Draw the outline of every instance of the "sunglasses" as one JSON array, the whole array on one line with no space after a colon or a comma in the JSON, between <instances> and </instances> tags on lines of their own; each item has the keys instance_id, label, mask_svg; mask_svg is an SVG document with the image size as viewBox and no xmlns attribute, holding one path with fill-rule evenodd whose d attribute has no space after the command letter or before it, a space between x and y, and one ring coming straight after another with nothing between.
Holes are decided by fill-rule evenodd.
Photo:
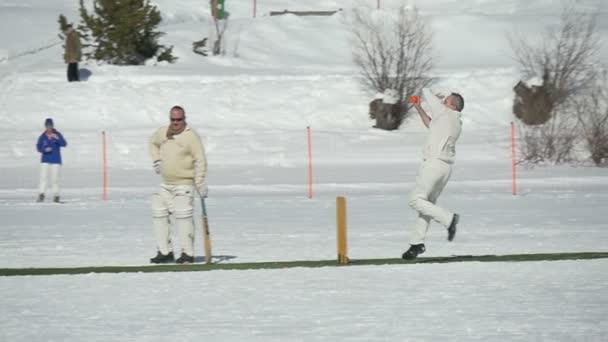
<instances>
[{"instance_id":1,"label":"sunglasses","mask_svg":"<svg viewBox=\"0 0 608 342\"><path fill-rule=\"evenodd\" d=\"M184 118L170 118L170 121L173 122L180 122L184 120Z\"/></svg>"}]
</instances>

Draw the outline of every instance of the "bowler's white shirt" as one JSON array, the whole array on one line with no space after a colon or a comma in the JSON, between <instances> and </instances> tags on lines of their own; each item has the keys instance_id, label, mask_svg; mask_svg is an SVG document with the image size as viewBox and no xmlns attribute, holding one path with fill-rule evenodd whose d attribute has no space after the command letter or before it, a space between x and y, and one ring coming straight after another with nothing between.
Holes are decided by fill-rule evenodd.
<instances>
[{"instance_id":1,"label":"bowler's white shirt","mask_svg":"<svg viewBox=\"0 0 608 342\"><path fill-rule=\"evenodd\" d=\"M423 95L430 109L431 115L431 120L429 126L429 132L427 140L423 150L423 156L425 160L434 159L438 159L451 164L455 161L455 146L461 132L462 125L460 112L452 110L445 106L440 99L435 96L429 88L423 88Z\"/></svg>"}]
</instances>

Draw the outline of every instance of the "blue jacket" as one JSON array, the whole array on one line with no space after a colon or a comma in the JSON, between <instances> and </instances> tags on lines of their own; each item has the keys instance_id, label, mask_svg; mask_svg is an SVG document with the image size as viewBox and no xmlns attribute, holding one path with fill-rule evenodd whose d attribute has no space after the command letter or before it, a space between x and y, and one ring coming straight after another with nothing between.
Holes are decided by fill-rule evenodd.
<instances>
[{"instance_id":1,"label":"blue jacket","mask_svg":"<svg viewBox=\"0 0 608 342\"><path fill-rule=\"evenodd\" d=\"M60 148L67 146L67 142L63 137L61 133L54 129L53 132L57 135L58 139L49 138L44 131L39 138L36 146L38 151L42 154L41 159L41 163L62 164ZM52 149L49 152L45 151L49 147Z\"/></svg>"}]
</instances>

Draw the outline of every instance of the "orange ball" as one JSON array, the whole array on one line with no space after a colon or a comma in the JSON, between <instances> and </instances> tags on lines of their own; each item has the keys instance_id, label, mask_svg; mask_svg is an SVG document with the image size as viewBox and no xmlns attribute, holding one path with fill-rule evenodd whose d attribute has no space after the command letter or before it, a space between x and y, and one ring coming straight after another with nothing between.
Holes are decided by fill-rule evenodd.
<instances>
[{"instance_id":1,"label":"orange ball","mask_svg":"<svg viewBox=\"0 0 608 342\"><path fill-rule=\"evenodd\" d=\"M410 98L410 102L414 103L418 103L419 101L419 97L414 95L415 96L411 96Z\"/></svg>"}]
</instances>

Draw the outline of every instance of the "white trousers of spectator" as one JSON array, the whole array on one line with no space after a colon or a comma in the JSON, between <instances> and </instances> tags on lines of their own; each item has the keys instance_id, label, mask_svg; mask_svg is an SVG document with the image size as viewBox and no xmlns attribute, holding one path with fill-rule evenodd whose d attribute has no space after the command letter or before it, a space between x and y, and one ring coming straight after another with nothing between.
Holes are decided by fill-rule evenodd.
<instances>
[{"instance_id":1,"label":"white trousers of spectator","mask_svg":"<svg viewBox=\"0 0 608 342\"><path fill-rule=\"evenodd\" d=\"M409 198L409 206L418 212L418 218L414 226L414 230L411 237L410 244L419 244L424 243L431 220L438 222L447 228L450 225L454 214L440 207L435 204L439 196L450 178L451 172L451 164L442 161L438 159L430 159L424 161L420 167L416 179L416 185Z\"/></svg>"},{"instance_id":2,"label":"white trousers of spectator","mask_svg":"<svg viewBox=\"0 0 608 342\"><path fill-rule=\"evenodd\" d=\"M50 179L50 185L51 191L54 196L59 196L59 180L61 164L41 163L40 173L39 192L40 194L44 194L47 190L49 183L49 177Z\"/></svg>"},{"instance_id":3,"label":"white trousers of spectator","mask_svg":"<svg viewBox=\"0 0 608 342\"><path fill-rule=\"evenodd\" d=\"M173 185L161 184L160 190L152 195L153 225L156 239L157 247L160 252L165 255L173 251L171 240L170 224L169 215L174 215L179 237L179 243L182 252L190 256L194 256L194 232L193 207L194 187L189 185Z\"/></svg>"}]
</instances>

